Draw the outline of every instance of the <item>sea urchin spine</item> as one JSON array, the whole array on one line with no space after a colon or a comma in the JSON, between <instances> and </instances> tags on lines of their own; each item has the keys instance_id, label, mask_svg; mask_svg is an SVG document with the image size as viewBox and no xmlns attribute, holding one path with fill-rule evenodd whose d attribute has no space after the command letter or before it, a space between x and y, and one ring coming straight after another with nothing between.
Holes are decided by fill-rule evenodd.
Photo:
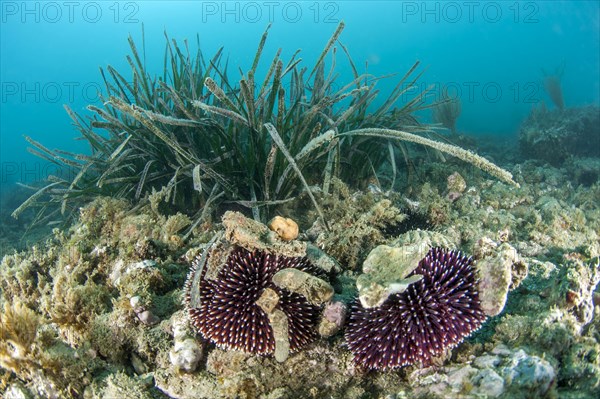
<instances>
[{"instance_id":1,"label":"sea urchin spine","mask_svg":"<svg viewBox=\"0 0 600 399\"><path fill-rule=\"evenodd\" d=\"M235 349L258 354L272 354L275 350L275 337L268 315L258 301L267 289L273 290L278 298L276 305L287 318L288 325L289 349L293 352L314 340L317 336L320 307L310 303L301 295L279 287L272 281L274 274L283 269L291 268L314 274L324 274L305 258L277 255L257 250L252 251L236 246L231 251L225 263L214 280L207 279L203 276L194 276L195 273L201 273L205 271L193 269L186 285L186 303L193 325L204 337L224 349ZM192 295L199 295L199 300L192 300ZM199 281L199 291L195 286Z\"/></svg>"},{"instance_id":2,"label":"sea urchin spine","mask_svg":"<svg viewBox=\"0 0 600 399\"><path fill-rule=\"evenodd\" d=\"M391 295L381 306L368 309L363 307L358 300L353 304L345 335L347 343L354 356L354 363L368 369L387 369L401 367L419 362L428 363L432 357L441 354L445 349L454 347L483 323L486 318L481 308L477 287L477 280L472 258L464 256L460 252L437 248L432 248L411 274L424 275L421 280L413 284L404 292Z\"/></svg>"}]
</instances>

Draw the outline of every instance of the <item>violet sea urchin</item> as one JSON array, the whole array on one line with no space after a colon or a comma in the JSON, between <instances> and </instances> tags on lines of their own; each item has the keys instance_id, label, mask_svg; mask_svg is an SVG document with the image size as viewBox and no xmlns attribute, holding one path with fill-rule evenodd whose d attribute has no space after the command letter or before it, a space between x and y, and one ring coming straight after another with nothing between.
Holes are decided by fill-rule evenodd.
<instances>
[{"instance_id":1,"label":"violet sea urchin","mask_svg":"<svg viewBox=\"0 0 600 399\"><path fill-rule=\"evenodd\" d=\"M420 274L424 276L421 280L413 284L404 292L391 295L381 306L373 308L364 308L358 300L353 304L345 335L347 343L354 356L354 362L367 369L387 369L400 367L419 362L428 363L431 358L456 345L483 323L485 316L481 308L477 287L477 280L472 258L464 256L460 252L437 248L432 248L411 274Z\"/></svg>"},{"instance_id":2,"label":"violet sea urchin","mask_svg":"<svg viewBox=\"0 0 600 399\"><path fill-rule=\"evenodd\" d=\"M295 351L316 339L320 307L310 303L301 295L278 287L272 281L273 275L280 270L287 268L294 268L314 275L325 274L303 257L291 257L271 254L260 250L249 251L236 245L231 251L214 280L206 279L206 269L201 270L195 266L190 274L186 287L186 304L194 327L207 339L224 349L235 349L258 354L272 354L275 349L274 334L267 314L256 302L267 288L274 290L278 297L277 307L287 316L288 324L289 350ZM200 287L198 294L201 301L191 301L193 286L199 281ZM202 273L199 279L193 277L196 272Z\"/></svg>"}]
</instances>

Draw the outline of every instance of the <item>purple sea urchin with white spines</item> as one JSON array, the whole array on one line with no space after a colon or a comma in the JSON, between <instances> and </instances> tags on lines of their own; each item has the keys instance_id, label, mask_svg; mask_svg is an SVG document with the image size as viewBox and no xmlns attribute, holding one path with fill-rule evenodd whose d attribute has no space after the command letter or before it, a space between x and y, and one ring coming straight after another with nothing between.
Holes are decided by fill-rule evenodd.
<instances>
[{"instance_id":1,"label":"purple sea urchin with white spines","mask_svg":"<svg viewBox=\"0 0 600 399\"><path fill-rule=\"evenodd\" d=\"M322 277L324 273L302 257L289 257L271 254L264 251L250 251L235 245L214 280L205 279L206 269L193 269L186 284L186 303L193 325L204 337L224 349L237 349L245 352L265 355L274 353L275 347L275 339L268 315L256 302L267 288L276 291L278 298L277 306L287 316L288 324L289 349L293 352L316 339L320 307L309 303L302 295L277 287L272 281L273 275L280 270L287 268L293 268ZM193 294L194 284L200 284L199 290ZM191 297L198 294L200 300L192 302ZM198 272L204 275L195 276Z\"/></svg>"},{"instance_id":2,"label":"purple sea urchin with white spines","mask_svg":"<svg viewBox=\"0 0 600 399\"><path fill-rule=\"evenodd\" d=\"M432 357L441 354L444 350L455 346L471 333L479 328L485 319L480 303L477 287L477 280L472 258L464 256L460 252L437 248L432 248L411 274L419 274L424 276L421 280L410 285L406 291L392 295L380 306L373 308L364 308L358 300L353 304L345 334L345 339L354 357L354 363L368 369L387 369L396 368L420 362L428 363Z\"/></svg>"}]
</instances>

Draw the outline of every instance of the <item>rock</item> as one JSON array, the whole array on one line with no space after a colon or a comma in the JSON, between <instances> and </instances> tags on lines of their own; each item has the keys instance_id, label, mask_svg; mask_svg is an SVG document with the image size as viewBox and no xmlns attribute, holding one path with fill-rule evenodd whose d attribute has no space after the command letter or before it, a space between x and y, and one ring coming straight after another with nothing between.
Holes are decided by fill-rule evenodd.
<instances>
[{"instance_id":1,"label":"rock","mask_svg":"<svg viewBox=\"0 0 600 399\"><path fill-rule=\"evenodd\" d=\"M181 310L174 313L170 318L171 330L173 334L174 339L182 341L187 338L195 336L196 334L190 326L188 320L188 316L187 311Z\"/></svg>"},{"instance_id":2,"label":"rock","mask_svg":"<svg viewBox=\"0 0 600 399\"><path fill-rule=\"evenodd\" d=\"M288 358L290 349L289 334L289 325L287 316L281 309L273 309L268 315L270 324L273 330L273 333L275 344L274 358L279 362L283 362Z\"/></svg>"},{"instance_id":3,"label":"rock","mask_svg":"<svg viewBox=\"0 0 600 399\"><path fill-rule=\"evenodd\" d=\"M120 280L125 271L125 265L124 260L120 259L115 262L115 263L112 268L112 271L109 276L109 280L111 281L113 286L118 287L120 284Z\"/></svg>"},{"instance_id":4,"label":"rock","mask_svg":"<svg viewBox=\"0 0 600 399\"><path fill-rule=\"evenodd\" d=\"M370 252L362 267L363 274L358 277L356 283L359 299L365 308L379 307L391 294L404 292L410 284L418 281L423 277L416 275L407 277L418 265L432 246L452 247L448 240L438 233L420 231L416 232L405 233L389 245L379 245Z\"/></svg>"},{"instance_id":5,"label":"rock","mask_svg":"<svg viewBox=\"0 0 600 399\"><path fill-rule=\"evenodd\" d=\"M527 354L522 350L518 350L512 356L507 366L502 369L506 383L514 389L520 390L525 389L531 393L532 397L540 397L545 395L550 389L556 378L556 373L549 362L536 356L531 356Z\"/></svg>"},{"instance_id":6,"label":"rock","mask_svg":"<svg viewBox=\"0 0 600 399\"><path fill-rule=\"evenodd\" d=\"M256 303L265 313L270 314L274 310L277 305L279 301L279 297L276 291L270 288L266 288L256 302Z\"/></svg>"},{"instance_id":7,"label":"rock","mask_svg":"<svg viewBox=\"0 0 600 399\"><path fill-rule=\"evenodd\" d=\"M588 264L578 261L573 262L568 268L567 275L567 280L568 288L565 296L567 306L571 307L578 321L583 326L591 322L594 316L594 292L600 280L600 258L597 257Z\"/></svg>"},{"instance_id":8,"label":"rock","mask_svg":"<svg viewBox=\"0 0 600 399\"><path fill-rule=\"evenodd\" d=\"M347 311L347 307L344 302L335 300L326 304L318 329L320 335L324 337L329 337L334 335L343 327L346 317Z\"/></svg>"},{"instance_id":9,"label":"rock","mask_svg":"<svg viewBox=\"0 0 600 399\"><path fill-rule=\"evenodd\" d=\"M154 314L147 310L145 310L137 314L138 319L144 324L149 326L157 324L160 320L159 318L154 315Z\"/></svg>"},{"instance_id":10,"label":"rock","mask_svg":"<svg viewBox=\"0 0 600 399\"><path fill-rule=\"evenodd\" d=\"M509 356L511 353L510 349L505 345L504 344L500 344L498 345L492 349L491 353L496 354L502 356Z\"/></svg>"},{"instance_id":11,"label":"rock","mask_svg":"<svg viewBox=\"0 0 600 399\"><path fill-rule=\"evenodd\" d=\"M100 398L125 398L148 399L152 399L153 396L149 393L148 379L144 377L137 377L129 376L123 372L118 372L108 376L105 381L105 385L101 392ZM153 380L151 380L151 386L153 385Z\"/></svg>"},{"instance_id":12,"label":"rock","mask_svg":"<svg viewBox=\"0 0 600 399\"><path fill-rule=\"evenodd\" d=\"M417 266L419 262L426 254L429 249L428 245L415 244L399 247L393 247L385 245L378 246L371 251L363 264L363 273L367 273L384 280L396 281L404 278L410 274ZM392 268L390 264L394 264Z\"/></svg>"},{"instance_id":13,"label":"rock","mask_svg":"<svg viewBox=\"0 0 600 399\"><path fill-rule=\"evenodd\" d=\"M131 353L131 363L135 371L138 375L141 375L146 373L149 371L148 366L144 363L142 359L134 353Z\"/></svg>"},{"instance_id":14,"label":"rock","mask_svg":"<svg viewBox=\"0 0 600 399\"><path fill-rule=\"evenodd\" d=\"M169 357L171 364L180 370L191 372L195 371L202 356L202 349L198 344L194 338L187 338L182 341L176 340L174 346L169 353Z\"/></svg>"},{"instance_id":15,"label":"rock","mask_svg":"<svg viewBox=\"0 0 600 399\"><path fill-rule=\"evenodd\" d=\"M483 369L471 378L471 382L474 386L473 390L470 393L487 398L496 398L503 394L505 390L504 384L504 379L493 370L489 369Z\"/></svg>"},{"instance_id":16,"label":"rock","mask_svg":"<svg viewBox=\"0 0 600 399\"><path fill-rule=\"evenodd\" d=\"M106 245L96 245L92 250L90 253L91 256L98 258L104 257L108 252L108 246Z\"/></svg>"},{"instance_id":17,"label":"rock","mask_svg":"<svg viewBox=\"0 0 600 399\"><path fill-rule=\"evenodd\" d=\"M154 372L156 388L164 393L165 397L173 399L188 399L215 398L224 397L221 394L221 388L223 384L207 378L199 378L199 373L192 374L178 372L171 367L166 369L159 369Z\"/></svg>"},{"instance_id":18,"label":"rock","mask_svg":"<svg viewBox=\"0 0 600 399\"><path fill-rule=\"evenodd\" d=\"M196 370L199 362L203 354L203 346L194 337L195 333L191 329L187 321L185 311L178 311L170 318L171 328L174 339L174 345L169 354L170 363L179 370L188 372L192 372Z\"/></svg>"},{"instance_id":19,"label":"rock","mask_svg":"<svg viewBox=\"0 0 600 399\"><path fill-rule=\"evenodd\" d=\"M256 302L256 303L268 316L270 325L273 331L275 346L274 357L279 362L284 362L289 355L290 346L289 339L289 325L287 315L280 309L276 307L279 301L279 297L277 292L270 288L266 288Z\"/></svg>"},{"instance_id":20,"label":"rock","mask_svg":"<svg viewBox=\"0 0 600 399\"><path fill-rule=\"evenodd\" d=\"M501 360L499 356L485 355L476 358L473 362L474 365L479 368L492 368L500 364Z\"/></svg>"},{"instance_id":21,"label":"rock","mask_svg":"<svg viewBox=\"0 0 600 399\"><path fill-rule=\"evenodd\" d=\"M522 350L512 350L503 345L499 345L489 353L478 357L469 363L436 369L432 368L414 371L410 377L416 382L417 391L425 397L429 397L433 394L446 398L464 397L469 398L524 397L536 397L554 397L550 391L556 378L556 373L549 362L536 356L530 356Z\"/></svg>"},{"instance_id":22,"label":"rock","mask_svg":"<svg viewBox=\"0 0 600 399\"><path fill-rule=\"evenodd\" d=\"M112 282L113 286L118 287L121 285L121 281L124 276L129 274L137 270L147 270L156 267L156 262L148 259L138 262L131 263L126 266L122 259L118 259L115 263L109 276L109 280Z\"/></svg>"},{"instance_id":23,"label":"rock","mask_svg":"<svg viewBox=\"0 0 600 399\"><path fill-rule=\"evenodd\" d=\"M447 377L447 381L450 386L454 392L460 391L464 385L464 381L468 380L472 376L476 373L476 369L468 365L460 368L456 368L448 370Z\"/></svg>"},{"instance_id":24,"label":"rock","mask_svg":"<svg viewBox=\"0 0 600 399\"><path fill-rule=\"evenodd\" d=\"M586 106L552 110L543 109L534 109L522 125L519 134L519 142L522 153L528 157L541 159L555 166L559 166L572 156L593 157L600 157L600 109L596 106Z\"/></svg>"},{"instance_id":25,"label":"rock","mask_svg":"<svg viewBox=\"0 0 600 399\"><path fill-rule=\"evenodd\" d=\"M317 277L310 274L294 268L286 268L277 272L272 279L273 283L279 287L302 295L310 302L316 305L319 305L330 300L334 293L333 287L327 282Z\"/></svg>"},{"instance_id":26,"label":"rock","mask_svg":"<svg viewBox=\"0 0 600 399\"><path fill-rule=\"evenodd\" d=\"M130 305L136 314L138 314L144 311L145 310L143 304L142 305L142 300L140 296L134 296L130 298Z\"/></svg>"},{"instance_id":27,"label":"rock","mask_svg":"<svg viewBox=\"0 0 600 399\"><path fill-rule=\"evenodd\" d=\"M504 308L509 290L512 283L512 271L516 264L523 263L514 248L505 242L499 246L489 238L485 237L478 241L475 247L475 252L480 258L476 264L479 274L479 296L482 308L486 315L491 316L499 315Z\"/></svg>"},{"instance_id":28,"label":"rock","mask_svg":"<svg viewBox=\"0 0 600 399\"><path fill-rule=\"evenodd\" d=\"M43 370L37 370L33 372L31 383L29 384L29 388L32 392L36 393L38 397L42 397L46 399L57 399L62 398L58 390L56 382L44 374Z\"/></svg>"},{"instance_id":29,"label":"rock","mask_svg":"<svg viewBox=\"0 0 600 399\"><path fill-rule=\"evenodd\" d=\"M268 394L266 395L265 399L286 399L294 397L287 387L280 387L275 389Z\"/></svg>"},{"instance_id":30,"label":"rock","mask_svg":"<svg viewBox=\"0 0 600 399\"><path fill-rule=\"evenodd\" d=\"M363 306L367 308L380 306L392 293L404 292L412 282L418 281L419 277L406 279L407 276L417 267L419 262L426 254L429 249L428 245L416 244L399 247L393 247L385 245L378 246L371 251L363 264L363 274L358 277L356 282L359 293L359 298Z\"/></svg>"},{"instance_id":31,"label":"rock","mask_svg":"<svg viewBox=\"0 0 600 399\"><path fill-rule=\"evenodd\" d=\"M449 192L453 192L462 193L466 190L467 184L466 186L466 181L464 179L458 172L453 172L447 179L447 189Z\"/></svg>"},{"instance_id":32,"label":"rock","mask_svg":"<svg viewBox=\"0 0 600 399\"><path fill-rule=\"evenodd\" d=\"M240 373L242 373L247 366L249 360L252 359L253 355L238 351L226 351L217 348L217 349L209 351L207 355L206 368L207 372L217 377L228 378Z\"/></svg>"},{"instance_id":33,"label":"rock","mask_svg":"<svg viewBox=\"0 0 600 399\"><path fill-rule=\"evenodd\" d=\"M338 263L331 257L319 248L309 243L307 244L306 255L307 259L315 266L319 267L328 274L334 273L338 273L342 271L342 269Z\"/></svg>"},{"instance_id":34,"label":"rock","mask_svg":"<svg viewBox=\"0 0 600 399\"><path fill-rule=\"evenodd\" d=\"M31 399L34 397L21 382L15 382L8 387L4 393L6 399Z\"/></svg>"},{"instance_id":35,"label":"rock","mask_svg":"<svg viewBox=\"0 0 600 399\"><path fill-rule=\"evenodd\" d=\"M248 218L238 212L227 211L222 218L222 223L225 229L225 238L229 243L240 246L251 251L255 249L292 257L302 257L306 255L306 243L297 240L291 241L284 241L273 231L263 224Z\"/></svg>"},{"instance_id":36,"label":"rock","mask_svg":"<svg viewBox=\"0 0 600 399\"><path fill-rule=\"evenodd\" d=\"M452 201L454 201L461 197L467 186L466 182L462 176L457 172L453 172L447 179L447 193L448 191L447 197Z\"/></svg>"}]
</instances>

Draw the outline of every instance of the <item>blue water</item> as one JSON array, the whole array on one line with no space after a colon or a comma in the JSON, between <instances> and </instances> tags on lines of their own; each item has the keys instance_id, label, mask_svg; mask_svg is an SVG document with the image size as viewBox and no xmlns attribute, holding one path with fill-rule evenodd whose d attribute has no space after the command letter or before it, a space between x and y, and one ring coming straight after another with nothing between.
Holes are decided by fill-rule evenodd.
<instances>
[{"instance_id":1,"label":"blue water","mask_svg":"<svg viewBox=\"0 0 600 399\"><path fill-rule=\"evenodd\" d=\"M282 47L284 60L300 47L306 65L311 66L341 19L347 24L341 38L360 69L368 62L368 71L375 75L398 73L397 80L418 59L427 69L418 87L449 85L451 95L458 95L462 102L462 114L458 120L458 130L474 135L487 134L516 137L519 125L533 106L541 101L552 104L542 88L543 69L551 73L564 62L563 90L567 106L600 103L600 33L599 1L489 2L398 2L394 1L286 2L157 2L28 2L2 1L1 6L1 73L0 154L2 169L1 183L42 179L53 170L27 152L23 135L28 135L51 148L86 151L85 142L73 140L78 136L63 108L64 103L78 112L86 113L85 105L99 101L95 90L102 86L99 68L110 64L129 79L125 57L129 52L127 37L130 33L141 48L142 22L145 30L147 67L151 71L161 74L164 51L164 31L180 42L187 37L194 49L196 33L200 34L201 46L206 55L212 55L222 45L229 56L230 75L237 77L237 66L248 69L260 38L269 21L272 25L264 54L263 66L268 65L278 47ZM348 64L339 51L338 62L342 82L348 81L350 74ZM383 94L397 81L393 78L380 86ZM423 122L430 120L430 112L421 115Z\"/></svg>"}]
</instances>

